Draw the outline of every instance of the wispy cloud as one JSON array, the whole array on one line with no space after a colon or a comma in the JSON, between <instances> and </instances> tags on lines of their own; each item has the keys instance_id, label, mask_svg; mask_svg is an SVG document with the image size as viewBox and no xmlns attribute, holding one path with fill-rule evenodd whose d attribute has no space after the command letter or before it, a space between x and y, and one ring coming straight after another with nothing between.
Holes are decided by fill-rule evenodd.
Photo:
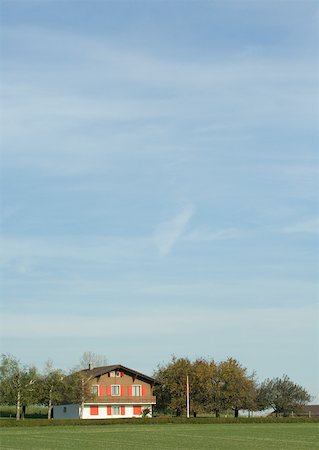
<instances>
[{"instance_id":1,"label":"wispy cloud","mask_svg":"<svg viewBox=\"0 0 319 450\"><path fill-rule=\"evenodd\" d=\"M6 69L3 82L3 102L7 117L3 118L4 132L4 167L33 167L47 173L73 175L104 170L110 166L110 159L120 154L133 155L162 155L165 148L167 154L179 146L195 156L199 145L203 149L214 143L252 140L255 130L266 124L277 124L290 129L298 123L298 128L308 128L315 123L316 107L311 87L317 82L316 69L311 58L300 64L300 60L251 55L220 58L216 61L173 59L137 46L121 46L116 40L105 37L96 37L38 27L5 27L3 34L5 40L16 45L25 56L21 59L15 52L5 55ZM187 128L188 132L178 132Z\"/></svg>"},{"instance_id":2,"label":"wispy cloud","mask_svg":"<svg viewBox=\"0 0 319 450\"><path fill-rule=\"evenodd\" d=\"M189 222L194 213L194 205L187 205L174 217L170 220L162 223L157 227L153 235L154 242L157 248L160 255L164 256L168 255L171 251L176 242L181 236L185 228Z\"/></svg>"},{"instance_id":3,"label":"wispy cloud","mask_svg":"<svg viewBox=\"0 0 319 450\"><path fill-rule=\"evenodd\" d=\"M305 234L312 233L319 233L319 219L312 219L303 221L293 223L285 227L283 230L284 233L307 233Z\"/></svg>"},{"instance_id":4,"label":"wispy cloud","mask_svg":"<svg viewBox=\"0 0 319 450\"><path fill-rule=\"evenodd\" d=\"M125 334L128 338L133 335L142 337L147 333L152 333L156 327L158 336L167 337L189 334L189 329L201 335L207 335L207 330L210 330L210 336L225 331L225 322L230 327L238 327L238 324L245 329L249 329L252 334L263 332L266 336L271 329L281 334L283 329L282 324L285 324L284 329L288 332L294 332L297 323L299 329L306 329L310 326L314 326L316 321L314 316L315 306L284 308L266 308L262 309L246 308L236 308L232 310L214 309L210 307L203 308L199 311L195 308L185 307L183 315L176 306L166 307L165 313L159 313L149 309L146 313L139 312L132 322L136 310L134 308L129 315L120 313L105 317L98 317L89 314L83 315L35 314L5 313L2 318L2 328L5 335L17 338L27 336L31 338L43 336L50 337L83 337L83 328L90 337L112 337L118 329L125 330ZM165 323L166 327L158 328L158 323Z\"/></svg>"},{"instance_id":5,"label":"wispy cloud","mask_svg":"<svg viewBox=\"0 0 319 450\"><path fill-rule=\"evenodd\" d=\"M107 265L122 264L126 261L128 262L134 259L138 260L147 254L150 244L149 239L139 238L91 237L93 238L71 239L59 239L31 238L27 239L17 238L4 238L0 239L0 243L2 250L0 262L3 267L14 271L21 272L20 267L32 269L33 265L40 266L51 261L59 264L67 262L74 265L84 264L86 266L98 263Z\"/></svg>"},{"instance_id":6,"label":"wispy cloud","mask_svg":"<svg viewBox=\"0 0 319 450\"><path fill-rule=\"evenodd\" d=\"M208 242L235 239L239 238L241 236L241 232L235 228L229 228L213 231L206 228L201 228L203 229L198 229L186 234L183 238L184 241L193 242Z\"/></svg>"}]
</instances>

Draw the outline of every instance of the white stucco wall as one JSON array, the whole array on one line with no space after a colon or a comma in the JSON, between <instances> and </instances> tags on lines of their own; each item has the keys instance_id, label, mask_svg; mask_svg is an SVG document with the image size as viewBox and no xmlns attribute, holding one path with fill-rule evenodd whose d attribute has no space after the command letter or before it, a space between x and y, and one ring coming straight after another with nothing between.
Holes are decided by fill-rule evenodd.
<instances>
[{"instance_id":1,"label":"white stucco wall","mask_svg":"<svg viewBox=\"0 0 319 450\"><path fill-rule=\"evenodd\" d=\"M53 409L53 418L56 419L79 419L80 417L80 405L76 404L70 404L66 405L62 405L54 406Z\"/></svg>"},{"instance_id":2,"label":"white stucco wall","mask_svg":"<svg viewBox=\"0 0 319 450\"><path fill-rule=\"evenodd\" d=\"M100 404L96 404L94 405L85 405L83 413L83 419L98 419L119 418L125 418L140 417L140 415L134 415L133 412L133 405L122 405L125 406L125 415L107 415L107 406L112 406L110 405ZM90 406L99 406L98 411L98 415L90 415ZM151 412L152 410L152 405L142 405L142 411L147 408L149 408ZM149 414L149 417L151 417L151 414Z\"/></svg>"},{"instance_id":3,"label":"white stucco wall","mask_svg":"<svg viewBox=\"0 0 319 450\"><path fill-rule=\"evenodd\" d=\"M85 404L83 412L83 419L98 419L119 418L123 418L142 417L139 415L133 415L133 405L125 405L125 415L107 415L107 407L112 405L100 404ZM79 404L69 404L67 405L59 405L53 407L53 415L54 419L80 419L80 414L81 408ZM90 415L90 406L98 406L98 415ZM147 408L152 412L152 405L145 405L141 405L142 411ZM152 417L152 413L151 412L148 417Z\"/></svg>"},{"instance_id":4,"label":"white stucco wall","mask_svg":"<svg viewBox=\"0 0 319 450\"><path fill-rule=\"evenodd\" d=\"M91 416L90 413L90 406L94 406L92 405L86 405L84 406L83 415L83 419L103 419L107 418L107 407L106 405L96 404L99 406L99 410L98 411L99 413L100 414Z\"/></svg>"}]
</instances>

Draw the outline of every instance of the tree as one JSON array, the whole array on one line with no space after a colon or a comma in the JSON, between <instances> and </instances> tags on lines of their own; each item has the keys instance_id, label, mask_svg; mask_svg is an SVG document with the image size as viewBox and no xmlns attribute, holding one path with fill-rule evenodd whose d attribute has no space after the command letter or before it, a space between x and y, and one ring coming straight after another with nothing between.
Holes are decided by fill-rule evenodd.
<instances>
[{"instance_id":1,"label":"tree","mask_svg":"<svg viewBox=\"0 0 319 450\"><path fill-rule=\"evenodd\" d=\"M39 403L40 403L48 407L48 419L52 418L52 408L54 404L58 404L63 401L64 391L64 381L65 375L62 370L53 368L52 360L48 360L45 366L44 373L41 377L40 381L39 398Z\"/></svg>"},{"instance_id":2,"label":"tree","mask_svg":"<svg viewBox=\"0 0 319 450\"><path fill-rule=\"evenodd\" d=\"M171 360L167 365L159 366L153 375L161 384L154 389L154 393L157 397L157 410L169 410L174 411L177 415L181 415L186 409L186 378L188 374L190 377L190 385L192 384L191 371L192 366L190 360L187 358L176 358L174 355Z\"/></svg>"},{"instance_id":3,"label":"tree","mask_svg":"<svg viewBox=\"0 0 319 450\"><path fill-rule=\"evenodd\" d=\"M80 372L75 372L68 375L63 379L63 383L62 396L61 403L64 404L81 403L83 395L82 382L83 377Z\"/></svg>"},{"instance_id":4,"label":"tree","mask_svg":"<svg viewBox=\"0 0 319 450\"><path fill-rule=\"evenodd\" d=\"M63 382L62 393L61 397L60 404L71 404L73 403L81 405L81 417L82 417L84 406L85 401L90 401L94 400L95 396L91 393L89 381L93 378L91 377L93 376L87 375L85 371L76 371L71 373L63 378Z\"/></svg>"},{"instance_id":5,"label":"tree","mask_svg":"<svg viewBox=\"0 0 319 450\"><path fill-rule=\"evenodd\" d=\"M0 373L0 390L1 402L5 404L16 405L16 419L19 420L21 416L21 407L23 407L22 411L22 415L24 418L24 414L26 405L31 404L37 401L37 393L36 386L39 381L39 377L36 368L34 367L21 366L20 362L12 355L4 354L1 356Z\"/></svg>"},{"instance_id":6,"label":"tree","mask_svg":"<svg viewBox=\"0 0 319 450\"><path fill-rule=\"evenodd\" d=\"M191 408L193 412L211 412L214 408L213 398L212 393L214 389L214 381L216 378L217 367L216 363L212 360L207 360L203 358L197 358L192 364L192 374L190 388L190 396Z\"/></svg>"},{"instance_id":7,"label":"tree","mask_svg":"<svg viewBox=\"0 0 319 450\"><path fill-rule=\"evenodd\" d=\"M212 360L208 360L200 357L193 362L186 358L177 358L173 356L171 362L164 366L160 366L154 375L162 384L156 388L157 402L158 409L162 409L168 408L180 413L185 410L186 392L186 376L189 375L190 391L190 399L191 409L195 412L210 412L214 411L218 418L221 411L233 409L235 417L238 417L239 409L253 409L255 404L256 388L253 375L247 376L247 369L241 366L237 360L230 358L223 362L217 364Z\"/></svg>"},{"instance_id":8,"label":"tree","mask_svg":"<svg viewBox=\"0 0 319 450\"><path fill-rule=\"evenodd\" d=\"M90 351L86 351L81 355L79 366L77 366L77 369L88 369L89 367L93 368L107 365L107 359L105 355L98 354L94 352Z\"/></svg>"},{"instance_id":9,"label":"tree","mask_svg":"<svg viewBox=\"0 0 319 450\"><path fill-rule=\"evenodd\" d=\"M287 415L292 412L297 412L306 404L311 400L310 394L301 386L291 381L287 375L283 375L283 377L281 378L266 379L257 389L257 402L259 409L272 408L277 416L279 414Z\"/></svg>"},{"instance_id":10,"label":"tree","mask_svg":"<svg viewBox=\"0 0 319 450\"><path fill-rule=\"evenodd\" d=\"M238 418L238 413L240 409L254 409L256 394L256 386L254 378L254 375L247 376L247 369L240 365L240 364L235 358L229 358L225 361L220 363L216 372L217 376L215 382L215 390L216 406L224 410L231 409L234 411L234 416Z\"/></svg>"}]
</instances>

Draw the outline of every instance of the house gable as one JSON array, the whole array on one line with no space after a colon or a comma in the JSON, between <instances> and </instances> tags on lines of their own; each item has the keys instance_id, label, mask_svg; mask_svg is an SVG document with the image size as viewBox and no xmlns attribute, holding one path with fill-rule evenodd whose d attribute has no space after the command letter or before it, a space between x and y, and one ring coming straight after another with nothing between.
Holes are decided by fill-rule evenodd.
<instances>
[{"instance_id":1,"label":"house gable","mask_svg":"<svg viewBox=\"0 0 319 450\"><path fill-rule=\"evenodd\" d=\"M130 404L134 403L143 404L156 404L156 398L153 394L153 387L159 383L153 378L121 365L110 365L81 371L87 379L87 391L90 401L111 404L118 404L123 403Z\"/></svg>"},{"instance_id":2,"label":"house gable","mask_svg":"<svg viewBox=\"0 0 319 450\"><path fill-rule=\"evenodd\" d=\"M83 373L86 377L94 378L98 378L106 374L109 378L120 378L124 375L132 377L133 381L138 380L143 381L153 387L159 384L157 380L142 373L119 364L115 365L104 366L90 369L84 369L79 373ZM123 375L116 377L111 376L112 372L118 372Z\"/></svg>"}]
</instances>

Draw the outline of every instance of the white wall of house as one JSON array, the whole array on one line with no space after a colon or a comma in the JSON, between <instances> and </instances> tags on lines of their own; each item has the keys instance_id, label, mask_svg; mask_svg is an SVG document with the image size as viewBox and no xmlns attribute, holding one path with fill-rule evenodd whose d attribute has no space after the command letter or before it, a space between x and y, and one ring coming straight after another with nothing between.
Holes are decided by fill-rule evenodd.
<instances>
[{"instance_id":1,"label":"white wall of house","mask_svg":"<svg viewBox=\"0 0 319 450\"><path fill-rule=\"evenodd\" d=\"M134 414L134 410L133 405L121 405L125 407L125 414L121 414L121 408L118 414L114 414L108 415L107 407L112 405L98 404L93 405L85 405L83 413L83 419L101 419L120 418L124 418L141 417L141 414ZM90 406L98 406L98 414L91 415L91 410ZM152 405L142 405L141 408L142 411L148 407L152 412ZM150 412L149 416L150 418L152 414Z\"/></svg>"},{"instance_id":2,"label":"white wall of house","mask_svg":"<svg viewBox=\"0 0 319 450\"><path fill-rule=\"evenodd\" d=\"M80 417L80 405L76 404L69 404L65 405L61 405L55 406L53 408L53 418L56 419L79 419Z\"/></svg>"},{"instance_id":3,"label":"white wall of house","mask_svg":"<svg viewBox=\"0 0 319 450\"><path fill-rule=\"evenodd\" d=\"M91 415L90 412L90 406L92 405L85 405L83 411L83 419L103 419L107 418L107 406L105 405L99 404L98 407L98 415Z\"/></svg>"},{"instance_id":4,"label":"white wall of house","mask_svg":"<svg viewBox=\"0 0 319 450\"><path fill-rule=\"evenodd\" d=\"M124 418L141 417L141 414L134 414L134 409L132 404L120 405L125 407L125 414L121 414L121 407L118 414L108 414L108 407L113 405L99 404L85 404L83 412L83 419L103 419L120 418ZM59 405L53 407L53 415L54 419L80 419L80 414L81 408L79 404L69 404L67 405ZM141 406L141 411L149 407L151 413L147 416L152 417L152 405L145 404ZM91 406L98 407L97 410L98 414L91 414L92 411Z\"/></svg>"}]
</instances>

